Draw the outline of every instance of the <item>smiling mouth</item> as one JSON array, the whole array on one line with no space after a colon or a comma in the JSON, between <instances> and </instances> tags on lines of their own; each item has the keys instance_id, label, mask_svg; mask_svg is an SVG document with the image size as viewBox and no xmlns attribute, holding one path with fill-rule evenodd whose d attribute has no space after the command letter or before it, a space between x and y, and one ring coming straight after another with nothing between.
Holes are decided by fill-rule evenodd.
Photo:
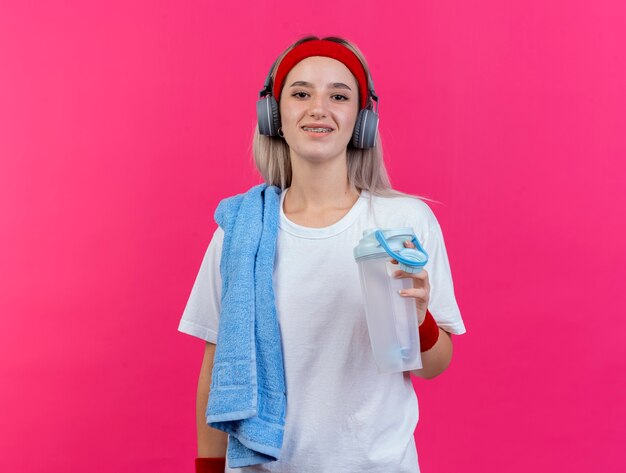
<instances>
[{"instance_id":1,"label":"smiling mouth","mask_svg":"<svg viewBox=\"0 0 626 473\"><path fill-rule=\"evenodd\" d=\"M333 129L332 128L320 127L303 127L301 128L305 131L316 133L329 133L333 131Z\"/></svg>"}]
</instances>

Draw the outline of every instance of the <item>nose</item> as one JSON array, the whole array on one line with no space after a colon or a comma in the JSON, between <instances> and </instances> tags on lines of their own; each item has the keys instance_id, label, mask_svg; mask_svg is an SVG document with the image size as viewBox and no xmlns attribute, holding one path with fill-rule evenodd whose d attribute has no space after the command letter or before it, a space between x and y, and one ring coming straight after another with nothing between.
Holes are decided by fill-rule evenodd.
<instances>
[{"instance_id":1,"label":"nose","mask_svg":"<svg viewBox=\"0 0 626 473\"><path fill-rule=\"evenodd\" d=\"M310 116L326 116L327 110L324 96L321 94L315 94L310 101L310 108L309 112Z\"/></svg>"}]
</instances>

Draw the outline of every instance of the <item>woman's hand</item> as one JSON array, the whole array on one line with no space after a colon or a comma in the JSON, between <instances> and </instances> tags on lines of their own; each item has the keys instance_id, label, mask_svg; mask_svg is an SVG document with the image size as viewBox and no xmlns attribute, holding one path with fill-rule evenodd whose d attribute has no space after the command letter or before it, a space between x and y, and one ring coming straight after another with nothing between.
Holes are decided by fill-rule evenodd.
<instances>
[{"instance_id":1,"label":"woman's hand","mask_svg":"<svg viewBox=\"0 0 626 473\"><path fill-rule=\"evenodd\" d=\"M411 278L413 281L413 288L404 289L399 292L402 297L411 297L415 298L417 310L418 324L421 325L425 318L428 306L430 293L430 286L427 271L424 269L418 273L409 273L402 270L398 270L393 273L395 278ZM407 248L415 248L415 245L410 241L405 241L403 245ZM396 260L392 259L392 264L397 264Z\"/></svg>"}]
</instances>

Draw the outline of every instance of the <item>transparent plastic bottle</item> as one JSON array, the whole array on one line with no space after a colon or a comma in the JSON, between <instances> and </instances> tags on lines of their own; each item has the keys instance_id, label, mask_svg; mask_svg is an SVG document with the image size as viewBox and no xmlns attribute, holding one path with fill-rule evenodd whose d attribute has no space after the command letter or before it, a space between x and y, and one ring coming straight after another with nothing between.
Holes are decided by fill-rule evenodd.
<instances>
[{"instance_id":1,"label":"transparent plastic bottle","mask_svg":"<svg viewBox=\"0 0 626 473\"><path fill-rule=\"evenodd\" d=\"M399 290L413 287L412 279L408 278L394 278L393 273L399 269L415 273L420 272L428 261L428 255L418 241L411 228L398 228L396 229L373 229L364 231L363 237L354 249L354 256L358 265L362 291L364 299L368 329L373 352L379 373L387 373L412 370L422 368L416 305L413 298L400 296ZM411 240L416 248L404 248L405 240ZM398 265L390 263L392 258L398 261Z\"/></svg>"}]
</instances>

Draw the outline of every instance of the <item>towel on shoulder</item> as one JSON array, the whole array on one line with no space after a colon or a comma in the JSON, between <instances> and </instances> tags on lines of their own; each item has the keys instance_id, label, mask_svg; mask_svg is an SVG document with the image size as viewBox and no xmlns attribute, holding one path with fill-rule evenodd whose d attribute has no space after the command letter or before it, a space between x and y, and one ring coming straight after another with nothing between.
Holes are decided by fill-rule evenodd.
<instances>
[{"instance_id":1,"label":"towel on shoulder","mask_svg":"<svg viewBox=\"0 0 626 473\"><path fill-rule=\"evenodd\" d=\"M222 281L221 308L209 399L206 411L207 424L229 434L227 459L230 469L278 460L282 446L286 411L286 394L282 347L275 303L272 277L278 229L280 194L279 187L260 184L241 194L222 200L215 211L215 220L224 231L224 238L220 269Z\"/></svg>"}]
</instances>

